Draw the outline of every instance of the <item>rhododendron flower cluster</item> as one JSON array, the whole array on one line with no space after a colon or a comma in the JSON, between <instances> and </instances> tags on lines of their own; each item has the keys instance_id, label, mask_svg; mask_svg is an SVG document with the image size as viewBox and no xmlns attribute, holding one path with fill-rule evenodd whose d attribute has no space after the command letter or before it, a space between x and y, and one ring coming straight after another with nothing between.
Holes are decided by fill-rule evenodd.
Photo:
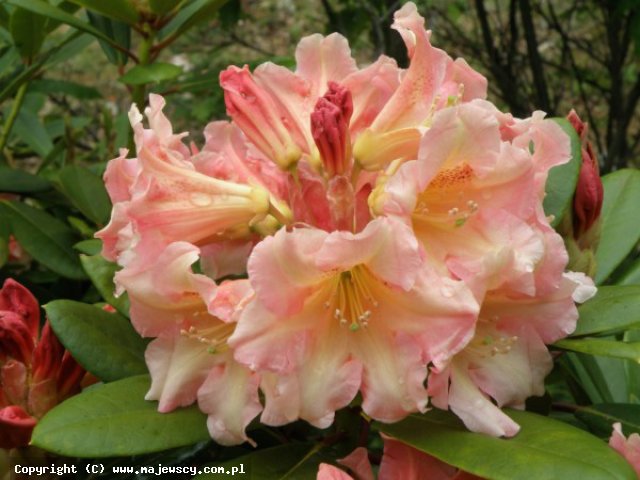
<instances>
[{"instance_id":1,"label":"rhododendron flower cluster","mask_svg":"<svg viewBox=\"0 0 640 480\"><path fill-rule=\"evenodd\" d=\"M96 235L103 240L103 255L124 267L114 277L118 291L130 294L132 323L143 336L154 337L145 354L153 382L146 398L158 401L162 413L196 402L207 415L210 434L222 445L249 441L244 429L258 414L263 424L276 426L302 419L322 429L333 422L334 414L361 394L363 411L371 418L393 423L413 412L426 412L431 406L454 411L470 429L496 435L514 435L519 428L499 407L522 407L527 396L543 394L543 380L553 364L546 345L573 332L578 314L573 300L584 300L594 293L589 278L566 272L567 254L560 236L553 231L541 207L548 170L569 160L569 137L540 111L523 120L504 113L485 100L488 82L462 59L454 60L433 45L414 4L408 3L395 13L394 28L402 35L411 63L405 70L385 55L362 69L356 65L345 39L339 34L306 36L297 47L295 72L269 62L251 70L232 66L219 75L230 120L213 122L204 129L205 146L186 145L163 114L164 99L151 94L146 112L148 129L135 105L130 112L137 152L132 159L125 150L109 164L104 179L114 205L110 224Z\"/></svg>"}]
</instances>

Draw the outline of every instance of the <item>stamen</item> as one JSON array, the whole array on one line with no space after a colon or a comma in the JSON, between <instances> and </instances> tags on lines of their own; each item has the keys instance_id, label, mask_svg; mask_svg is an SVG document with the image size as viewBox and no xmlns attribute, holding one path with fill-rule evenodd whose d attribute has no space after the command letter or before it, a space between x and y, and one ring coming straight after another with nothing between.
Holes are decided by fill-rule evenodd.
<instances>
[{"instance_id":1,"label":"stamen","mask_svg":"<svg viewBox=\"0 0 640 480\"><path fill-rule=\"evenodd\" d=\"M377 308L378 302L374 299L367 280L368 273L365 266L356 266L350 271L342 272L337 276L335 285L332 290L330 301L325 302L325 307L333 305L334 311L334 318L339 321L341 326L349 325L349 330L354 331L368 327L372 312L372 308Z\"/></svg>"},{"instance_id":2,"label":"stamen","mask_svg":"<svg viewBox=\"0 0 640 480\"><path fill-rule=\"evenodd\" d=\"M181 329L180 334L185 337L189 338L204 344L209 345L207 352L211 354L220 353L226 351L228 348L227 341L233 332L234 330L235 324L231 323L225 323L217 320L215 325L211 327L201 329L191 326L187 329Z\"/></svg>"}]
</instances>

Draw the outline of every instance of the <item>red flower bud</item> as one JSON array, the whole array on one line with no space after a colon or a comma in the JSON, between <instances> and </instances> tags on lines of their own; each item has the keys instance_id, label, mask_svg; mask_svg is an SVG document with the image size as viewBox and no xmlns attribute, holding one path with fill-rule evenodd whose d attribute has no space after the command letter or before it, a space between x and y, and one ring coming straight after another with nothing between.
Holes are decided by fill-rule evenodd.
<instances>
[{"instance_id":1,"label":"red flower bud","mask_svg":"<svg viewBox=\"0 0 640 480\"><path fill-rule=\"evenodd\" d=\"M323 97L319 98L311 115L311 131L325 169L329 177L345 174L351 168L351 144L349 136L349 125L353 109L352 97L350 91L344 87L334 82L329 82L327 91Z\"/></svg>"},{"instance_id":2,"label":"red flower bud","mask_svg":"<svg viewBox=\"0 0 640 480\"><path fill-rule=\"evenodd\" d=\"M32 417L20 407L11 405L0 410L0 448L8 449L27 446L30 440L32 431L36 423L36 419Z\"/></svg>"},{"instance_id":3,"label":"red flower bud","mask_svg":"<svg viewBox=\"0 0 640 480\"><path fill-rule=\"evenodd\" d=\"M0 311L8 311L13 312L21 316L31 335L35 339L38 333L40 318L40 309L37 301L30 291L13 279L10 278L5 280L3 287L0 290Z\"/></svg>"},{"instance_id":4,"label":"red flower bud","mask_svg":"<svg viewBox=\"0 0 640 480\"><path fill-rule=\"evenodd\" d=\"M20 315L10 311L0 311L0 352L2 352L3 356L7 356L27 365L31 364L33 350L34 348L34 340L27 326Z\"/></svg>"},{"instance_id":5,"label":"red flower bud","mask_svg":"<svg viewBox=\"0 0 640 480\"><path fill-rule=\"evenodd\" d=\"M574 110L569 113L567 118L581 138L582 144L582 163L573 203L574 216L573 218L575 238L579 238L590 229L600 216L603 200L603 187L599 172L599 166L591 144L587 139L588 129L588 125L582 122Z\"/></svg>"}]
</instances>

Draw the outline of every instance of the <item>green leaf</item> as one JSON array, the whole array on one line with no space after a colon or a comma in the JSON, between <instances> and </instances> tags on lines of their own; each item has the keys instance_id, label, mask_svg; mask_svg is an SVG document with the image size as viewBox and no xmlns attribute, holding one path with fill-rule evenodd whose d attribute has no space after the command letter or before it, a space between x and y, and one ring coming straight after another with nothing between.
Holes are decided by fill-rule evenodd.
<instances>
[{"instance_id":1,"label":"green leaf","mask_svg":"<svg viewBox=\"0 0 640 480\"><path fill-rule=\"evenodd\" d=\"M597 355L630 360L640 363L640 342L634 342L628 343L611 340L593 339L566 339L555 342L554 346L567 350L584 353L591 355Z\"/></svg>"},{"instance_id":2,"label":"green leaf","mask_svg":"<svg viewBox=\"0 0 640 480\"><path fill-rule=\"evenodd\" d=\"M51 184L46 180L38 176L28 173L24 171L0 166L0 192L26 194L42 192L51 189Z\"/></svg>"},{"instance_id":3,"label":"green leaf","mask_svg":"<svg viewBox=\"0 0 640 480\"><path fill-rule=\"evenodd\" d=\"M77 242L73 232L66 225L42 210L31 207L19 202L1 201L0 205L5 214L10 220L12 231L20 245L36 260L58 274L71 279L86 279L86 276L80 264L78 256L71 246Z\"/></svg>"},{"instance_id":4,"label":"green leaf","mask_svg":"<svg viewBox=\"0 0 640 480\"><path fill-rule=\"evenodd\" d=\"M551 224L554 228L558 226L566 212L571 206L582 161L580 138L568 120L561 118L552 118L564 131L569 137L571 141L571 158L569 162L565 164L556 166L551 169L545 186L546 195L543 202L544 210L547 215L554 215Z\"/></svg>"},{"instance_id":5,"label":"green leaf","mask_svg":"<svg viewBox=\"0 0 640 480\"><path fill-rule=\"evenodd\" d=\"M33 58L39 53L46 35L45 26L47 18L23 8L15 8L11 15L9 23L9 28L16 47L22 57L30 63Z\"/></svg>"},{"instance_id":6,"label":"green leaf","mask_svg":"<svg viewBox=\"0 0 640 480\"><path fill-rule=\"evenodd\" d=\"M375 424L379 430L464 471L493 480L540 480L552 478L565 479L613 480L636 479L634 471L624 458L599 439L580 429L556 420L527 412L508 410L504 411L521 426L520 432L510 440L469 432L457 418L448 412L434 410L424 415L413 415L402 421L394 424Z\"/></svg>"},{"instance_id":7,"label":"green leaf","mask_svg":"<svg viewBox=\"0 0 640 480\"><path fill-rule=\"evenodd\" d=\"M228 0L194 0L184 7L179 12L159 33L159 38L164 38L170 35L176 37L198 24L209 20L215 17L220 9Z\"/></svg>"},{"instance_id":8,"label":"green leaf","mask_svg":"<svg viewBox=\"0 0 640 480\"><path fill-rule=\"evenodd\" d=\"M73 164L63 168L59 173L59 181L62 192L80 212L95 223L100 226L104 225L109 219L111 211L111 204L102 179L87 169Z\"/></svg>"},{"instance_id":9,"label":"green leaf","mask_svg":"<svg viewBox=\"0 0 640 480\"><path fill-rule=\"evenodd\" d=\"M254 480L285 480L312 479L316 477L320 463L334 463L336 459L346 455L342 453L331 452L327 449L323 449L321 444L314 444L310 443L296 443L262 449L224 462L207 465L217 468L219 473L200 474L195 476L193 480L205 480L223 478L237 474L242 478Z\"/></svg>"},{"instance_id":10,"label":"green leaf","mask_svg":"<svg viewBox=\"0 0 640 480\"><path fill-rule=\"evenodd\" d=\"M158 403L143 400L150 386L149 376L145 375L128 378L89 389L78 395L70 398L47 413L38 423L33 433L31 444L56 454L73 457L92 458L139 455L189 445L209 439L206 424L206 417L195 405L164 414L157 412Z\"/></svg>"},{"instance_id":11,"label":"green leaf","mask_svg":"<svg viewBox=\"0 0 640 480\"><path fill-rule=\"evenodd\" d=\"M149 5L152 11L156 14L161 16L168 13L178 6L181 2L181 0L149 0Z\"/></svg>"},{"instance_id":12,"label":"green leaf","mask_svg":"<svg viewBox=\"0 0 640 480\"><path fill-rule=\"evenodd\" d=\"M105 259L99 254L91 256L83 255L79 256L84 269L94 285L105 301L111 305L123 315L128 317L129 313L129 303L127 295L124 294L117 298L114 295L114 284L113 279L115 274L119 269L118 265Z\"/></svg>"},{"instance_id":13,"label":"green leaf","mask_svg":"<svg viewBox=\"0 0 640 480\"><path fill-rule=\"evenodd\" d=\"M11 231L9 221L0 209L0 268L5 265L8 259L9 255L9 242Z\"/></svg>"},{"instance_id":14,"label":"green leaf","mask_svg":"<svg viewBox=\"0 0 640 480\"><path fill-rule=\"evenodd\" d=\"M575 416L587 425L593 433L604 438L608 438L611 436L613 423L620 422L624 433L628 435L632 433L640 433L640 405L636 404L628 404L616 403L614 404L598 404L581 408L575 412Z\"/></svg>"},{"instance_id":15,"label":"green leaf","mask_svg":"<svg viewBox=\"0 0 640 480\"><path fill-rule=\"evenodd\" d=\"M640 324L640 286L603 286L598 288L597 294L579 308L579 319L576 330L572 335L577 336L599 334L612 334L626 329L634 325Z\"/></svg>"},{"instance_id":16,"label":"green leaf","mask_svg":"<svg viewBox=\"0 0 640 480\"><path fill-rule=\"evenodd\" d=\"M640 205L640 170L622 169L607 175L603 177L604 193L604 199L601 216L602 222L601 238L596 254L597 270L595 280L598 284L603 282L625 258L636 245L640 239L640 224L638 220L638 205Z\"/></svg>"},{"instance_id":17,"label":"green leaf","mask_svg":"<svg viewBox=\"0 0 640 480\"><path fill-rule=\"evenodd\" d=\"M101 98L101 94L93 87L83 85L73 82L61 80L45 79L39 79L32 82L29 87L29 92L39 92L50 95L62 93L83 100L91 100Z\"/></svg>"},{"instance_id":18,"label":"green leaf","mask_svg":"<svg viewBox=\"0 0 640 480\"><path fill-rule=\"evenodd\" d=\"M50 153L53 148L53 143L46 130L38 118L36 114L23 108L18 113L12 132L16 135L34 151L38 156L45 157Z\"/></svg>"},{"instance_id":19,"label":"green leaf","mask_svg":"<svg viewBox=\"0 0 640 480\"><path fill-rule=\"evenodd\" d=\"M110 19L102 15L89 11L87 11L88 17L91 24L110 38L124 49L129 51L130 47L131 27L125 23ZM116 65L127 65L128 57L123 51L115 49L113 46L101 40L99 40L102 49L110 62Z\"/></svg>"},{"instance_id":20,"label":"green leaf","mask_svg":"<svg viewBox=\"0 0 640 480\"><path fill-rule=\"evenodd\" d=\"M137 333L126 318L116 313L107 312L95 306L69 300L56 300L44 306L47 315L57 336L65 347L82 366L101 380L109 382L148 372L143 355L147 344Z\"/></svg>"},{"instance_id":21,"label":"green leaf","mask_svg":"<svg viewBox=\"0 0 640 480\"><path fill-rule=\"evenodd\" d=\"M98 239L90 239L84 240L79 242L74 245L74 249L75 249L82 253L86 255L96 255L100 253L102 248L102 242Z\"/></svg>"},{"instance_id":22,"label":"green leaf","mask_svg":"<svg viewBox=\"0 0 640 480\"><path fill-rule=\"evenodd\" d=\"M72 2L110 18L124 22L130 25L135 25L139 20L139 15L131 2L127 0L69 0Z\"/></svg>"},{"instance_id":23,"label":"green leaf","mask_svg":"<svg viewBox=\"0 0 640 480\"><path fill-rule=\"evenodd\" d=\"M182 68L173 64L165 63L155 63L148 65L137 65L131 69L119 79L123 83L131 85L141 85L149 83L158 82L174 79L182 73Z\"/></svg>"},{"instance_id":24,"label":"green leaf","mask_svg":"<svg viewBox=\"0 0 640 480\"><path fill-rule=\"evenodd\" d=\"M104 34L87 23L61 9L54 6L42 0L5 0L7 4L22 8L66 24L103 40L112 45L117 46L116 42Z\"/></svg>"},{"instance_id":25,"label":"green leaf","mask_svg":"<svg viewBox=\"0 0 640 480\"><path fill-rule=\"evenodd\" d=\"M637 259L633 265L625 271L616 283L619 285L640 285L640 259Z\"/></svg>"}]
</instances>

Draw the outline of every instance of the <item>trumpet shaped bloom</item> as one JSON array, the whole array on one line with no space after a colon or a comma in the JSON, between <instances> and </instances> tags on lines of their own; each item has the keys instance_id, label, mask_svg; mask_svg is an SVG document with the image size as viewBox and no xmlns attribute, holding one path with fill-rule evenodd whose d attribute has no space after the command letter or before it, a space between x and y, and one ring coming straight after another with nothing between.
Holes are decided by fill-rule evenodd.
<instances>
[{"instance_id":1,"label":"trumpet shaped bloom","mask_svg":"<svg viewBox=\"0 0 640 480\"><path fill-rule=\"evenodd\" d=\"M283 424L300 417L319 427L327 427L332 421L335 410L346 406L360 389L363 396L363 410L372 417L387 422L395 421L414 411L425 411L427 400L424 384L428 362L441 365L465 345L471 335L478 307L471 293L462 283L437 276L424 262L418 245L408 226L390 219L381 218L371 222L361 233L335 232L330 234L316 229L302 228L279 232L256 245L248 264L249 278L256 294L240 314L237 329L229 340L237 360L265 376L262 386L267 403L261 420L268 424Z\"/></svg>"}]
</instances>

